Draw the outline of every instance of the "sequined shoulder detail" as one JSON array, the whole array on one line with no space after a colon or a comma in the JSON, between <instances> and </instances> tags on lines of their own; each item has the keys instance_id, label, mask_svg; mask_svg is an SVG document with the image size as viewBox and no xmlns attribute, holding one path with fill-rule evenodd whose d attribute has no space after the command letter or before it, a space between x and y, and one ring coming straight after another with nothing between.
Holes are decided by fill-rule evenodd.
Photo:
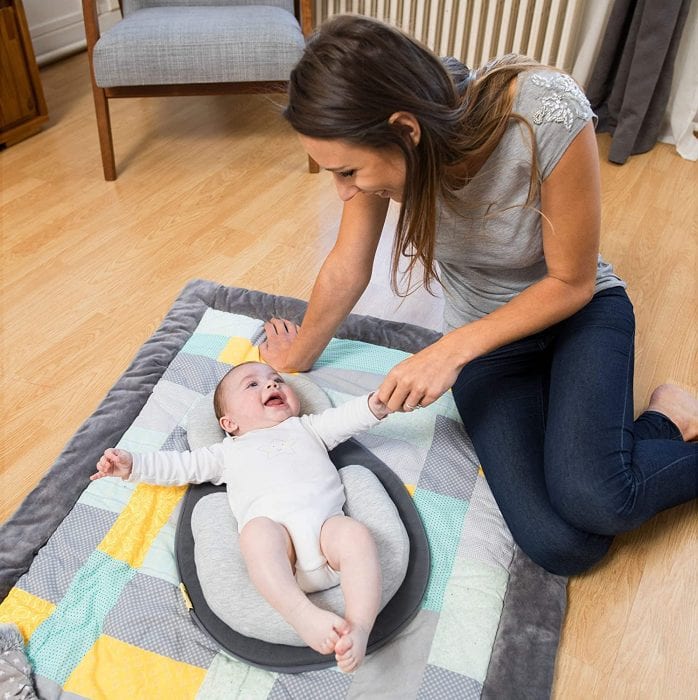
<instances>
[{"instance_id":1,"label":"sequined shoulder detail","mask_svg":"<svg viewBox=\"0 0 698 700\"><path fill-rule=\"evenodd\" d=\"M531 82L537 86L545 88L546 92L539 99L539 107L532 117L534 123L538 125L548 122L553 122L563 124L567 130L571 131L575 118L587 120L594 116L586 97L575 81L570 76L560 73L547 74L536 74L531 77Z\"/></svg>"}]
</instances>

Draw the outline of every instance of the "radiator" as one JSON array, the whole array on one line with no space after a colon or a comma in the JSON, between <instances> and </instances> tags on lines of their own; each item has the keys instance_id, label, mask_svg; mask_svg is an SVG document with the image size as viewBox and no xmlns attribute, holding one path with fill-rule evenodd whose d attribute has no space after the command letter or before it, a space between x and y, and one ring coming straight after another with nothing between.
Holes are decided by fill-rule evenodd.
<instances>
[{"instance_id":1,"label":"radiator","mask_svg":"<svg viewBox=\"0 0 698 700\"><path fill-rule=\"evenodd\" d=\"M480 66L493 57L512 52L527 55L547 65L555 66L569 72L574 61L579 25L585 0L314 0L315 20L317 25L328 17L338 14L355 13L376 17L401 28L425 44L440 56L455 56L472 68Z\"/></svg>"}]
</instances>

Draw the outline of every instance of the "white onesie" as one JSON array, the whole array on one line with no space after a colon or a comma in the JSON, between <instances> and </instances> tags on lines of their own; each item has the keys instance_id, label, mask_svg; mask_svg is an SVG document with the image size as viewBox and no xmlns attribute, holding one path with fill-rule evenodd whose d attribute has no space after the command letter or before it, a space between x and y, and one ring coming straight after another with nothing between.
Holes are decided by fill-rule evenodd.
<instances>
[{"instance_id":1,"label":"white onesie","mask_svg":"<svg viewBox=\"0 0 698 700\"><path fill-rule=\"evenodd\" d=\"M326 452L356 433L368 429L379 422L368 406L368 396L361 396L319 414L288 418L274 427L250 431L239 437L227 437L220 443L190 452L165 451L133 455L133 469L129 480L162 485L209 482L227 485L228 499L240 531L250 519L261 516L267 517L285 526L292 539L296 554L296 577L300 587L307 593L331 587L339 582L338 575L329 566L320 549L320 529L328 518L341 513L345 498L341 479Z\"/></svg>"}]
</instances>

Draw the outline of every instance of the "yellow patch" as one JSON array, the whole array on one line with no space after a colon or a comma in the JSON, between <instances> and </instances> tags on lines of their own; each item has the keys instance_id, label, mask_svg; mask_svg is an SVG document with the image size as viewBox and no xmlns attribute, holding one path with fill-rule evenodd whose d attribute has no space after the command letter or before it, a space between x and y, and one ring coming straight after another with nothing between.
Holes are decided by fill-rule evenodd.
<instances>
[{"instance_id":1,"label":"yellow patch","mask_svg":"<svg viewBox=\"0 0 698 700\"><path fill-rule=\"evenodd\" d=\"M5 599L0 605L0 623L13 623L17 625L26 643L34 632L53 612L55 608L54 604L17 588L13 588Z\"/></svg>"},{"instance_id":2,"label":"yellow patch","mask_svg":"<svg viewBox=\"0 0 698 700\"><path fill-rule=\"evenodd\" d=\"M257 362L261 362L258 346L253 346L248 339L240 337L232 337L218 356L218 361L224 363L236 366L241 363L250 361Z\"/></svg>"},{"instance_id":3,"label":"yellow patch","mask_svg":"<svg viewBox=\"0 0 698 700\"><path fill-rule=\"evenodd\" d=\"M63 690L94 700L121 698L194 698L208 671L201 668L177 661L150 651L145 650L102 634L68 678Z\"/></svg>"},{"instance_id":4,"label":"yellow patch","mask_svg":"<svg viewBox=\"0 0 698 700\"><path fill-rule=\"evenodd\" d=\"M405 487L411 497L414 497L414 493L416 488L416 486L412 484L405 484Z\"/></svg>"},{"instance_id":5,"label":"yellow patch","mask_svg":"<svg viewBox=\"0 0 698 700\"><path fill-rule=\"evenodd\" d=\"M486 476L484 474L484 472L481 466L479 466L478 472L478 476L482 477Z\"/></svg>"},{"instance_id":6,"label":"yellow patch","mask_svg":"<svg viewBox=\"0 0 698 700\"><path fill-rule=\"evenodd\" d=\"M157 486L139 483L125 507L97 549L115 559L125 562L135 569L140 567L153 541L186 491L187 486Z\"/></svg>"}]
</instances>

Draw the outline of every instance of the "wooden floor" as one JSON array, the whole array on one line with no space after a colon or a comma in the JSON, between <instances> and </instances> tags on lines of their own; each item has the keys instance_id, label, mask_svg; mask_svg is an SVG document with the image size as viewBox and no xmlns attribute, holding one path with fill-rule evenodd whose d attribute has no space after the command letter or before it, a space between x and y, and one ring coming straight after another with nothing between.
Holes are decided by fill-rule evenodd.
<instances>
[{"instance_id":1,"label":"wooden floor","mask_svg":"<svg viewBox=\"0 0 698 700\"><path fill-rule=\"evenodd\" d=\"M114 184L103 181L85 54L46 67L42 73L51 121L45 132L0 153L2 220L1 316L0 520L8 517L92 411L156 327L185 283L196 277L307 299L317 270L333 242L341 206L327 174L310 175L298 141L278 115L281 97L164 98L111 103L119 178ZM634 532L618 538L609 557L594 571L569 582L569 605L555 677L555 698L698 698L698 503L693 502L661 515ZM696 278L698 165L680 159L666 144L619 167L602 160L604 223L603 252L628 283L638 318L636 408L642 409L653 386L670 378L696 390L698 312ZM416 293L401 305L389 294L387 277L390 231L382 244L373 280L357 311L439 327L440 300ZM609 138L598 138L602 156L608 150Z\"/></svg>"}]
</instances>

